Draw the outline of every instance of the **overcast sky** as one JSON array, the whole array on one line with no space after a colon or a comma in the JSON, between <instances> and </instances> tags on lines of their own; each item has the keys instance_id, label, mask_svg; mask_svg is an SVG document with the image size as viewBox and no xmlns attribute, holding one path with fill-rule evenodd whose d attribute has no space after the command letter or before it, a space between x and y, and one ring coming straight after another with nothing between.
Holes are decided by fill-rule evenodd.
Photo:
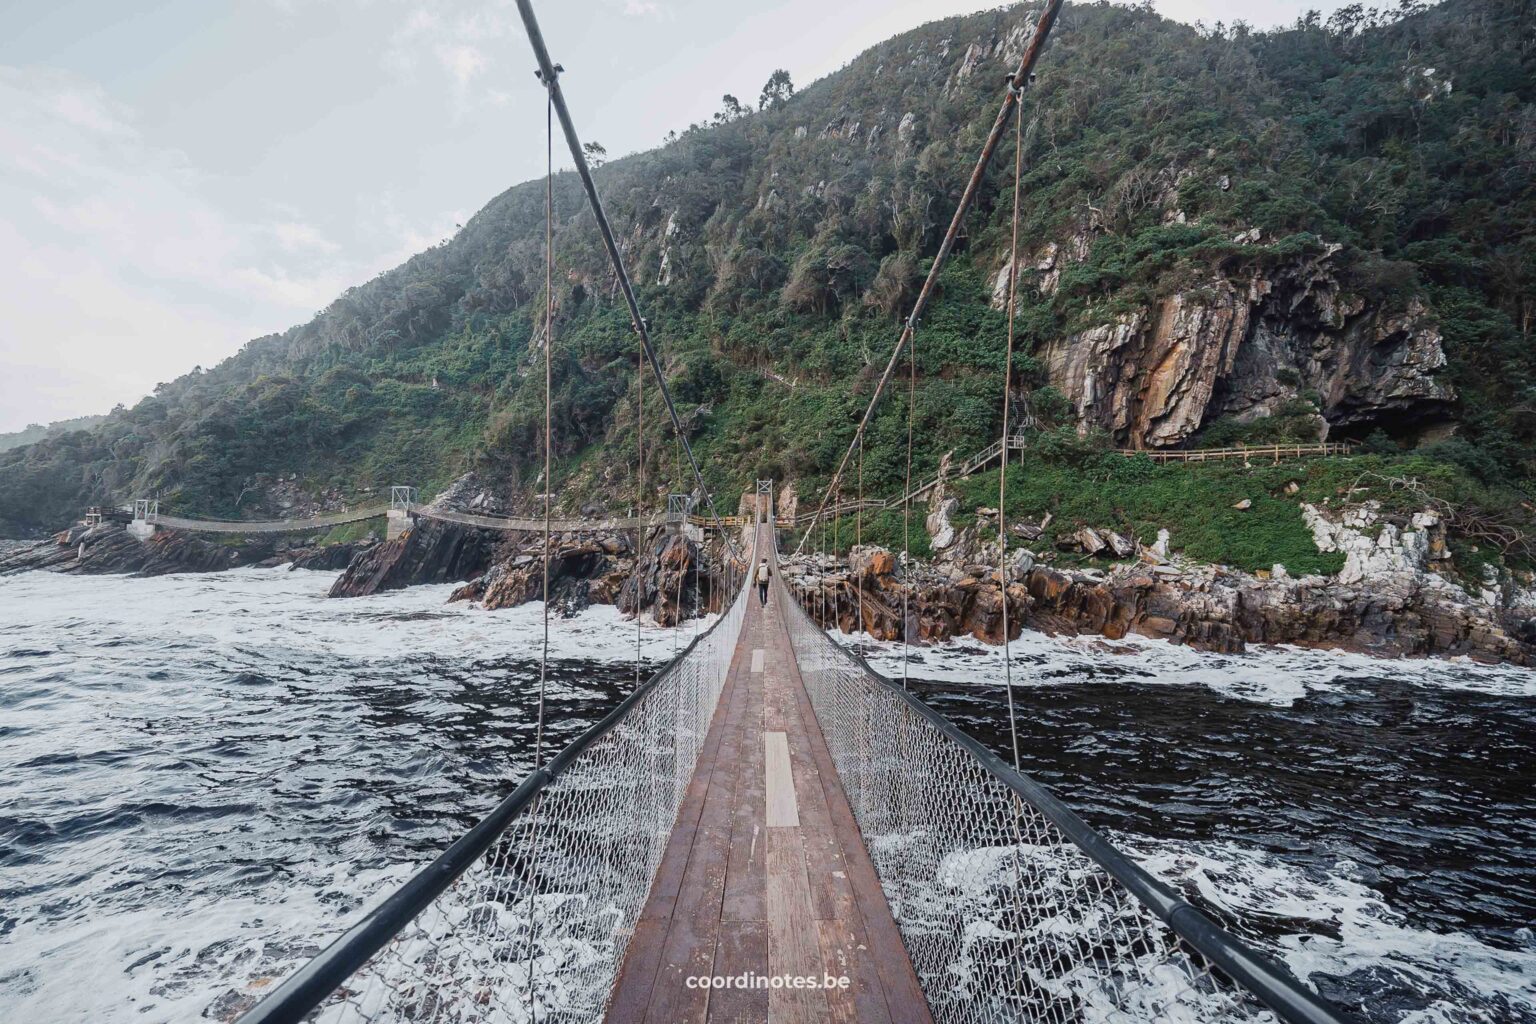
<instances>
[{"instance_id":1,"label":"overcast sky","mask_svg":"<svg viewBox=\"0 0 1536 1024\"><path fill-rule=\"evenodd\" d=\"M0 431L131 404L160 382L230 355L246 340L305 321L342 291L442 239L500 190L542 173L543 100L512 0L166 0L153 4L103 0L8 0L0 15ZM582 136L602 142L614 156L653 146L668 132L710 115L726 91L753 102L772 69L786 67L800 86L828 73L880 40L934 18L992 6L970 0L543 0L538 8ZM1158 11L1184 21L1243 18L1258 27L1290 22L1307 7L1331 11L1341 0L1157 0Z\"/></svg>"}]
</instances>

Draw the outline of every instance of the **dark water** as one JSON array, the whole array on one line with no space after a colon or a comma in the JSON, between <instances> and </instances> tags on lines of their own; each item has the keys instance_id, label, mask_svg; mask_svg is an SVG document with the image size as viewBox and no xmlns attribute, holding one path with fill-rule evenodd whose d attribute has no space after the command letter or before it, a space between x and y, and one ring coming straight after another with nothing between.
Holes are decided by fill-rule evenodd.
<instances>
[{"instance_id":1,"label":"dark water","mask_svg":"<svg viewBox=\"0 0 1536 1024\"><path fill-rule=\"evenodd\" d=\"M1305 698L1286 708L1256 706L1195 688L1164 688L1149 696L1144 688L1106 682L1089 688L1025 690L1019 697L1020 760L1025 771L1050 785L1093 825L1118 832L1185 840L1239 840L1303 864L1332 863L1344 857L1369 869L1372 885L1421 927L1467 931L1515 949L1522 943L1518 931L1536 920L1536 702L1526 699L1439 692L1391 680L1376 680ZM920 682L915 689L925 700L1006 759L1011 757L1008 717L994 694Z\"/></svg>"},{"instance_id":2,"label":"dark water","mask_svg":"<svg viewBox=\"0 0 1536 1024\"><path fill-rule=\"evenodd\" d=\"M433 587L362 601L326 602L327 574L242 571L219 576L80 580L35 573L0 583L0 1022L200 1020L211 1004L217 1020L260 980L284 974L349 923L361 906L438 853L533 767L538 610L486 613L442 606L447 588ZM618 703L634 684L634 626L601 608L557 628L546 702L547 750L564 744ZM671 653L672 636L653 629L645 642L648 665Z\"/></svg>"},{"instance_id":3,"label":"dark water","mask_svg":"<svg viewBox=\"0 0 1536 1024\"><path fill-rule=\"evenodd\" d=\"M538 609L486 613L442 604L447 588L431 587L356 601L324 601L327 574L243 571L216 576L82 580L39 574L0 581L0 1021L193 1021L219 1017L310 954L491 806L531 766ZM1536 856L1532 744L1536 737L1536 674L1284 655L1222 660L1161 647L1121 654L1038 641L1018 657L1023 765L1148 864L1341 999L1380 1023L1536 1021ZM546 708L552 749L616 705L633 684L634 626L599 608L557 627ZM1007 720L995 679L996 654L956 648L923 656L918 692L996 750L1007 753ZM648 663L660 664L683 637L656 630L645 636Z\"/></svg>"},{"instance_id":4,"label":"dark water","mask_svg":"<svg viewBox=\"0 0 1536 1024\"><path fill-rule=\"evenodd\" d=\"M1087 820L1139 854L1233 928L1311 975L1325 993L1371 1020L1536 1021L1536 699L1529 674L1444 662L1397 663L1280 652L1221 660L1228 691L1147 678L1140 654L1089 653L1068 677L1057 660L1026 649L1015 696L1021 767L1050 786ZM1007 761L1013 757L1006 698L996 685L922 680L923 665L911 669L913 691ZM960 653L960 674L989 682L998 678L999 654ZM1268 702L1230 695L1259 693L1268 674L1282 675ZM929 653L924 660L944 666L946 655Z\"/></svg>"}]
</instances>

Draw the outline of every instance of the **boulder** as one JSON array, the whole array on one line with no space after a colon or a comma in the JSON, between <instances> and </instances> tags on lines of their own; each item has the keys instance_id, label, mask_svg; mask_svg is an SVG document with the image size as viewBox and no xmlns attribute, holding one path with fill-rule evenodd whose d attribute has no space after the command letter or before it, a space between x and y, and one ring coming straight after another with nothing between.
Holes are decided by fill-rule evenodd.
<instances>
[{"instance_id":1,"label":"boulder","mask_svg":"<svg viewBox=\"0 0 1536 1024\"><path fill-rule=\"evenodd\" d=\"M941 551L949 547L954 542L956 531L949 517L959 506L958 500L953 498L944 498L938 502L926 518L925 525L930 538L930 547L935 551Z\"/></svg>"},{"instance_id":2,"label":"boulder","mask_svg":"<svg viewBox=\"0 0 1536 1024\"><path fill-rule=\"evenodd\" d=\"M1082 550L1090 556L1096 555L1108 547L1107 542L1100 536L1098 532L1089 527L1083 527L1071 536Z\"/></svg>"},{"instance_id":3,"label":"boulder","mask_svg":"<svg viewBox=\"0 0 1536 1024\"><path fill-rule=\"evenodd\" d=\"M1106 531L1103 535L1103 539L1116 557L1125 558L1132 556L1137 551L1135 542L1112 531Z\"/></svg>"}]
</instances>

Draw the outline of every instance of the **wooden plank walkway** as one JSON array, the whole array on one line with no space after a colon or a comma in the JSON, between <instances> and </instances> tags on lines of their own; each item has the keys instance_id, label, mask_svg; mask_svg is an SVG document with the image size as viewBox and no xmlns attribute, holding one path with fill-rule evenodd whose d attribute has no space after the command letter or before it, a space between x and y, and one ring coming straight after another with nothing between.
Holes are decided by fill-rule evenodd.
<instances>
[{"instance_id":1,"label":"wooden plank walkway","mask_svg":"<svg viewBox=\"0 0 1536 1024\"><path fill-rule=\"evenodd\" d=\"M614 1022L878 1022L931 1024L930 1014L803 687L780 611L772 600L761 608L753 592L733 663L698 764L619 977L607 1019ZM786 976L815 979L815 987L707 987L689 979L745 977L752 980Z\"/></svg>"}]
</instances>

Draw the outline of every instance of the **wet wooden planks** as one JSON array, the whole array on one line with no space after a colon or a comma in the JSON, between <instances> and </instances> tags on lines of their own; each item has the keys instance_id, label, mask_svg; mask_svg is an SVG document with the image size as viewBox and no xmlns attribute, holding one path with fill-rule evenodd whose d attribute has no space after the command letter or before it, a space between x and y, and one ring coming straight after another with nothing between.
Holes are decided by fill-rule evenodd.
<instances>
[{"instance_id":1,"label":"wet wooden planks","mask_svg":"<svg viewBox=\"0 0 1536 1024\"><path fill-rule=\"evenodd\" d=\"M930 1022L930 1015L802 686L779 609L751 602L732 667L698 765L616 986L607 1019L616 1022L786 1022L811 1021ZM711 988L688 979L731 978L728 987ZM769 979L787 976L792 980L774 987Z\"/></svg>"}]
</instances>

